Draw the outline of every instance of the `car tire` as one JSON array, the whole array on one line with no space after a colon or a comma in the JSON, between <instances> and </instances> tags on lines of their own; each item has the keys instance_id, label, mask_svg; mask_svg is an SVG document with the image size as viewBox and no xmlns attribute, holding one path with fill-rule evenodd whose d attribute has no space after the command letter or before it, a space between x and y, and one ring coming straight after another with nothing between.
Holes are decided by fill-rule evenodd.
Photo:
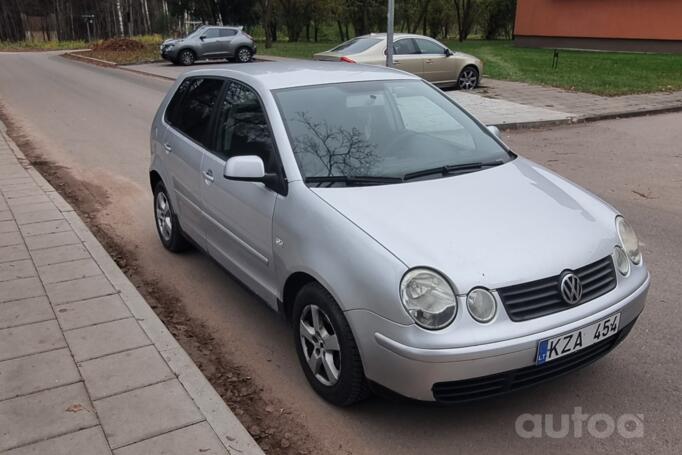
<instances>
[{"instance_id":1,"label":"car tire","mask_svg":"<svg viewBox=\"0 0 682 455\"><path fill-rule=\"evenodd\" d=\"M316 281L303 286L296 296L291 317L294 322L294 342L301 366L308 381L312 387L323 399L337 406L347 406L366 399L370 394L369 384L365 376L359 352L349 325L340 308L330 293Z\"/></svg>"},{"instance_id":2,"label":"car tire","mask_svg":"<svg viewBox=\"0 0 682 455\"><path fill-rule=\"evenodd\" d=\"M253 52L247 47L241 47L236 51L234 60L238 63L247 63L251 61L253 57Z\"/></svg>"},{"instance_id":3,"label":"car tire","mask_svg":"<svg viewBox=\"0 0 682 455\"><path fill-rule=\"evenodd\" d=\"M189 66L193 65L196 59L196 55L195 54L192 50L188 49L185 49L179 52L177 59L179 63L180 64L184 66Z\"/></svg>"},{"instance_id":4,"label":"car tire","mask_svg":"<svg viewBox=\"0 0 682 455\"><path fill-rule=\"evenodd\" d=\"M479 70L474 66L469 65L463 68L458 77L457 88L461 90L470 90L475 89L478 85L480 78Z\"/></svg>"},{"instance_id":5,"label":"car tire","mask_svg":"<svg viewBox=\"0 0 682 455\"><path fill-rule=\"evenodd\" d=\"M154 210L157 232L164 247L170 251L176 253L184 251L189 247L189 243L182 232L177 216L173 208L166 188L163 182L159 181L156 185L154 191Z\"/></svg>"}]
</instances>

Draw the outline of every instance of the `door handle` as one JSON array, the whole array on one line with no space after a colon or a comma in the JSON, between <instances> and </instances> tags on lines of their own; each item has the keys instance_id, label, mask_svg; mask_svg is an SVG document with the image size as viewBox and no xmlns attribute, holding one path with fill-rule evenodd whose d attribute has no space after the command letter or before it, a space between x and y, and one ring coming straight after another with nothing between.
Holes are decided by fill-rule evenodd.
<instances>
[{"instance_id":1,"label":"door handle","mask_svg":"<svg viewBox=\"0 0 682 455\"><path fill-rule=\"evenodd\" d=\"M426 65L427 64L430 64L434 62L431 60L425 60Z\"/></svg>"},{"instance_id":2,"label":"door handle","mask_svg":"<svg viewBox=\"0 0 682 455\"><path fill-rule=\"evenodd\" d=\"M211 169L207 169L209 170L204 171L204 177L208 184L209 183L214 181L214 175L212 170Z\"/></svg>"},{"instance_id":3,"label":"door handle","mask_svg":"<svg viewBox=\"0 0 682 455\"><path fill-rule=\"evenodd\" d=\"M172 148L170 144L169 143L165 143L163 144L164 150L168 153L170 153L172 150Z\"/></svg>"}]
</instances>

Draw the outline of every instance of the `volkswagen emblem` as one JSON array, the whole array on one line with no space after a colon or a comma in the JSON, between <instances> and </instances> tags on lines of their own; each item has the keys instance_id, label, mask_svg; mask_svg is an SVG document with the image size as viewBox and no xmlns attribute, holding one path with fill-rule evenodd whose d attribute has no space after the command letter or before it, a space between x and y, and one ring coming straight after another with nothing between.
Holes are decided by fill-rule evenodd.
<instances>
[{"instance_id":1,"label":"volkswagen emblem","mask_svg":"<svg viewBox=\"0 0 682 455\"><path fill-rule=\"evenodd\" d=\"M582 297L583 290L580 278L572 272L568 272L563 275L560 282L560 289L563 299L567 304L572 305L579 303Z\"/></svg>"}]
</instances>

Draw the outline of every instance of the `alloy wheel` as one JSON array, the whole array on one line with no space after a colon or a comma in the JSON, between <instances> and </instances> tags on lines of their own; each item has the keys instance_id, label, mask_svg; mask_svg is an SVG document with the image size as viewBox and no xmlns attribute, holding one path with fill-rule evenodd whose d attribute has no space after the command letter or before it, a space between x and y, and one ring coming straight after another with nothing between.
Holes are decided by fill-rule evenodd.
<instances>
[{"instance_id":1,"label":"alloy wheel","mask_svg":"<svg viewBox=\"0 0 682 455\"><path fill-rule=\"evenodd\" d=\"M316 379L325 386L333 386L338 382L341 371L341 353L338 338L329 318L323 310L316 305L307 305L301 313L299 324L299 336L306 362Z\"/></svg>"},{"instance_id":2,"label":"alloy wheel","mask_svg":"<svg viewBox=\"0 0 682 455\"><path fill-rule=\"evenodd\" d=\"M169 202L164 192L158 192L156 199L156 218L159 231L164 241L168 242L171 240L172 232L172 222L171 215L172 215Z\"/></svg>"},{"instance_id":3,"label":"alloy wheel","mask_svg":"<svg viewBox=\"0 0 682 455\"><path fill-rule=\"evenodd\" d=\"M471 90L476 88L478 80L478 74L476 70L472 68L467 68L462 71L459 78L459 85L460 89L467 90Z\"/></svg>"},{"instance_id":4,"label":"alloy wheel","mask_svg":"<svg viewBox=\"0 0 682 455\"><path fill-rule=\"evenodd\" d=\"M250 61L252 56L251 52L248 48L243 48L238 51L238 60L242 63L246 63Z\"/></svg>"},{"instance_id":5,"label":"alloy wheel","mask_svg":"<svg viewBox=\"0 0 682 455\"><path fill-rule=\"evenodd\" d=\"M191 51L184 51L180 56L182 64L188 66L193 64L194 62L194 57Z\"/></svg>"}]
</instances>

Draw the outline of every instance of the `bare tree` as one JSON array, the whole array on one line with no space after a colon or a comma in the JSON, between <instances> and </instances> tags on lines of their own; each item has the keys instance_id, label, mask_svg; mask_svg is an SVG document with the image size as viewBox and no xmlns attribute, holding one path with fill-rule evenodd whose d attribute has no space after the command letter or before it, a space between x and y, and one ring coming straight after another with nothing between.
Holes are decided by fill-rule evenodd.
<instances>
[{"instance_id":1,"label":"bare tree","mask_svg":"<svg viewBox=\"0 0 682 455\"><path fill-rule=\"evenodd\" d=\"M463 41L467 39L475 23L477 6L476 0L453 0L456 14L458 33L458 37L459 41Z\"/></svg>"},{"instance_id":2,"label":"bare tree","mask_svg":"<svg viewBox=\"0 0 682 455\"><path fill-rule=\"evenodd\" d=\"M376 145L369 142L365 139L359 129L354 127L349 130L340 126L335 128L330 127L326 122L316 122L303 112L297 112L295 120L305 126L310 134L300 135L295 138L293 148L296 155L308 155L317 159L324 169L328 176L338 175L355 176L367 175L378 160L375 149Z\"/></svg>"}]
</instances>

